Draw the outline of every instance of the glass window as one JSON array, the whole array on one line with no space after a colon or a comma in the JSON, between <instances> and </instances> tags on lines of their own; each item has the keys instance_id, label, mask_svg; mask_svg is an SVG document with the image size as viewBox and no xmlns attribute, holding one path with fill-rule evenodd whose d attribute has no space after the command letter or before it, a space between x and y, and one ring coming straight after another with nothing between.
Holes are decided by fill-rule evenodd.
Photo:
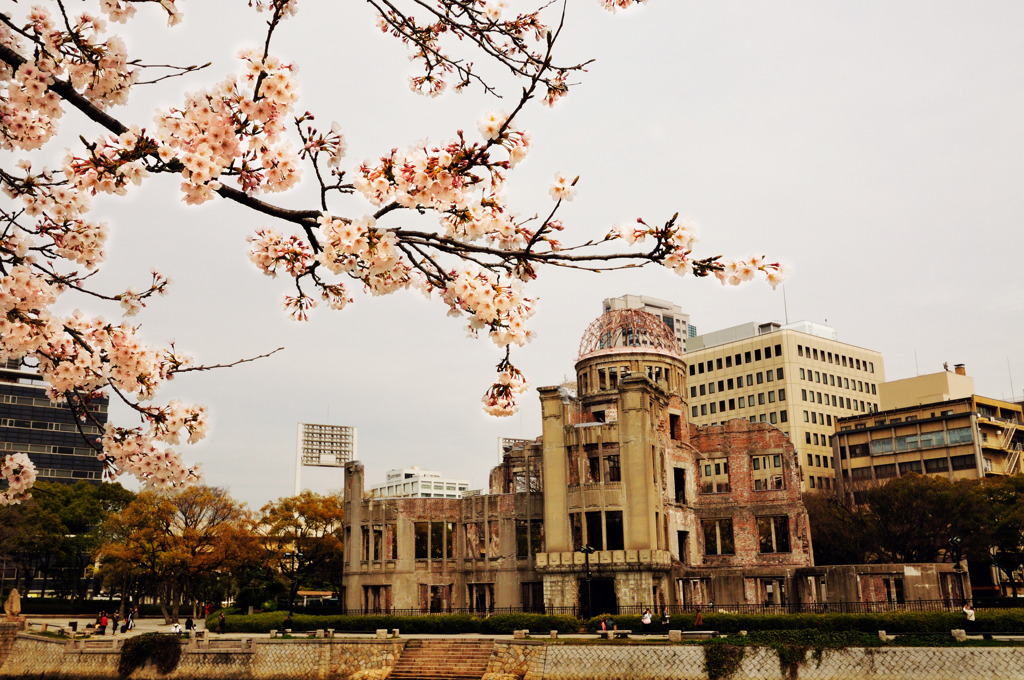
<instances>
[{"instance_id":1,"label":"glass window","mask_svg":"<svg viewBox=\"0 0 1024 680\"><path fill-rule=\"evenodd\" d=\"M759 540L759 552L764 553L771 553L790 552L789 520L788 516L773 516L769 517L756 517ZM812 488L814 478L812 477Z\"/></svg>"},{"instance_id":2,"label":"glass window","mask_svg":"<svg viewBox=\"0 0 1024 680\"><path fill-rule=\"evenodd\" d=\"M774 391L769 391L768 394L768 402L771 403L775 403L776 399L775 400L776 394Z\"/></svg>"},{"instance_id":3,"label":"glass window","mask_svg":"<svg viewBox=\"0 0 1024 680\"><path fill-rule=\"evenodd\" d=\"M781 423L785 423L788 421L787 412L786 410L782 410L781 412L780 410L780 421Z\"/></svg>"},{"instance_id":4,"label":"glass window","mask_svg":"<svg viewBox=\"0 0 1024 680\"><path fill-rule=\"evenodd\" d=\"M772 424L777 424L777 413L775 412L770 412L769 417L769 422Z\"/></svg>"},{"instance_id":5,"label":"glass window","mask_svg":"<svg viewBox=\"0 0 1024 680\"><path fill-rule=\"evenodd\" d=\"M706 520L702 521L705 547L705 555L730 555L735 554L732 520L731 519Z\"/></svg>"}]
</instances>

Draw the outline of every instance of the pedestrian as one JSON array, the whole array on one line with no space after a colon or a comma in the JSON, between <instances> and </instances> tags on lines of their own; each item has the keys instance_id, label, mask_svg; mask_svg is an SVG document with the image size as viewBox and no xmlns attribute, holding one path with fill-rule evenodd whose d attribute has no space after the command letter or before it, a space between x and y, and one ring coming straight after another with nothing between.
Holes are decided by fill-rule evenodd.
<instances>
[{"instance_id":1,"label":"pedestrian","mask_svg":"<svg viewBox=\"0 0 1024 680\"><path fill-rule=\"evenodd\" d=\"M610 615L606 622L607 630L611 630L613 631L617 630L617 625Z\"/></svg>"},{"instance_id":2,"label":"pedestrian","mask_svg":"<svg viewBox=\"0 0 1024 680\"><path fill-rule=\"evenodd\" d=\"M670 620L669 613L667 607L663 607L663 611L661 615L661 623L663 632L667 632L669 628Z\"/></svg>"},{"instance_id":3,"label":"pedestrian","mask_svg":"<svg viewBox=\"0 0 1024 680\"><path fill-rule=\"evenodd\" d=\"M104 611L101 615L100 626L100 635L106 635L106 628L109 624L109 620Z\"/></svg>"},{"instance_id":4,"label":"pedestrian","mask_svg":"<svg viewBox=\"0 0 1024 680\"><path fill-rule=\"evenodd\" d=\"M703 626L703 620L702 613L699 609L696 614L695 621L694 625L696 630L700 630Z\"/></svg>"},{"instance_id":5,"label":"pedestrian","mask_svg":"<svg viewBox=\"0 0 1024 680\"><path fill-rule=\"evenodd\" d=\"M112 618L112 630L111 628L112 635L116 635L118 633L119 619L119 613L114 611Z\"/></svg>"},{"instance_id":6,"label":"pedestrian","mask_svg":"<svg viewBox=\"0 0 1024 680\"><path fill-rule=\"evenodd\" d=\"M181 628L178 622L174 622L172 626L172 633L179 634L181 633Z\"/></svg>"},{"instance_id":7,"label":"pedestrian","mask_svg":"<svg viewBox=\"0 0 1024 680\"><path fill-rule=\"evenodd\" d=\"M966 616L969 623L975 622L975 612L973 608L970 603L964 605L963 611Z\"/></svg>"},{"instance_id":8,"label":"pedestrian","mask_svg":"<svg viewBox=\"0 0 1024 680\"><path fill-rule=\"evenodd\" d=\"M221 612L218 619L217 628L217 634L223 634L225 630L226 621L225 616L223 612Z\"/></svg>"},{"instance_id":9,"label":"pedestrian","mask_svg":"<svg viewBox=\"0 0 1024 680\"><path fill-rule=\"evenodd\" d=\"M290 632L293 626L292 618L289 612L283 622L283 629Z\"/></svg>"},{"instance_id":10,"label":"pedestrian","mask_svg":"<svg viewBox=\"0 0 1024 680\"><path fill-rule=\"evenodd\" d=\"M135 610L131 608L127 611L126 620L126 629L131 631L135 624L134 620L135 616Z\"/></svg>"},{"instance_id":11,"label":"pedestrian","mask_svg":"<svg viewBox=\"0 0 1024 680\"><path fill-rule=\"evenodd\" d=\"M652 621L652 614L650 608L648 608L643 612L642 619L643 632L644 636L649 635Z\"/></svg>"},{"instance_id":12,"label":"pedestrian","mask_svg":"<svg viewBox=\"0 0 1024 680\"><path fill-rule=\"evenodd\" d=\"M98 634L101 623L102 621L103 613L102 611L97 614L96 619L94 623L94 632Z\"/></svg>"},{"instance_id":13,"label":"pedestrian","mask_svg":"<svg viewBox=\"0 0 1024 680\"><path fill-rule=\"evenodd\" d=\"M185 631L191 631L195 629L195 623L191 617L187 617L185 624Z\"/></svg>"}]
</instances>

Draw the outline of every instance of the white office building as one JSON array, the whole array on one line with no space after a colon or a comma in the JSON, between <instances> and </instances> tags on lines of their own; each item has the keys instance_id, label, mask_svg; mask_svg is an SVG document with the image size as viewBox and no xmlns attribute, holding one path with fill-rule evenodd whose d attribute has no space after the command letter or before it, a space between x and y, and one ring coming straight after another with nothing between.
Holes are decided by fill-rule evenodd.
<instances>
[{"instance_id":1,"label":"white office building","mask_svg":"<svg viewBox=\"0 0 1024 680\"><path fill-rule=\"evenodd\" d=\"M453 499L461 498L463 494L469 490L470 480L446 478L439 472L420 469L418 465L405 469L396 469L388 471L385 483L371 486L370 491L374 497L442 498Z\"/></svg>"}]
</instances>

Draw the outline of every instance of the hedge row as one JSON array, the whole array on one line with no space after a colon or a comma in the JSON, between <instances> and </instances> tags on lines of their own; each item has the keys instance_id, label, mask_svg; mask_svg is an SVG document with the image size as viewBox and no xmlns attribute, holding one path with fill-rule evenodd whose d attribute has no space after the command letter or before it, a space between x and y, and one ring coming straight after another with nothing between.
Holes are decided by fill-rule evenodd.
<instances>
[{"instance_id":1,"label":"hedge row","mask_svg":"<svg viewBox=\"0 0 1024 680\"><path fill-rule=\"evenodd\" d=\"M895 633L946 633L954 629L1000 632L1024 632L1024 610L987 610L976 612L976 620L970 627L963 612L897 612L850 614L745 614L709 613L703 615L703 628L728 633L765 630L795 630L806 629L826 631L852 631L877 634L879 630ZM695 626L695 613L670 615L669 629L693 630ZM612 617L618 628L636 631L643 630L639 615ZM608 619L607 615L589 619L585 625L591 631L599 630L601 621ZM656 616L651 631L659 631L663 628Z\"/></svg>"},{"instance_id":2,"label":"hedge row","mask_svg":"<svg viewBox=\"0 0 1024 680\"><path fill-rule=\"evenodd\" d=\"M728 634L741 631L788 630L847 631L874 634L881 630L893 633L948 633L951 629L965 628L969 630L999 632L1024 632L1024 610L989 610L976 612L976 621L969 626L963 613L931 612L900 612L857 614L801 614L755 615L712 613L703 615L703 628ZM364 616L294 614L291 629L298 631L329 629L340 631L371 631L384 628L400 630L405 633L432 634L482 633L487 634L511 634L514 630L525 629L542 634L554 629L564 633L576 632L581 626L596 632L607 615L582 622L571 616L552 616L533 614L504 614L483 618L469 615ZM272 612L248 615L227 611L226 633L265 633L271 630L283 630L286 612ZM695 614L672 614L668 629L694 630ZM642 631L640 616L614 616L613 620L619 629ZM207 618L207 629L215 630L219 611ZM664 629L656 617L651 632L660 632Z\"/></svg>"},{"instance_id":3,"label":"hedge row","mask_svg":"<svg viewBox=\"0 0 1024 680\"><path fill-rule=\"evenodd\" d=\"M119 611L120 606L120 600L85 600L77 601L68 599L48 598L21 598L22 613L28 615L96 616L100 611L111 612ZM139 608L140 616L158 616L162 613L159 605L141 605ZM187 612L191 614L191 607L187 607ZM181 611L186 612L184 606Z\"/></svg>"},{"instance_id":4,"label":"hedge row","mask_svg":"<svg viewBox=\"0 0 1024 680\"><path fill-rule=\"evenodd\" d=\"M337 631L373 631L379 629L398 629L404 633L415 634L458 634L462 633L511 634L516 630L525 629L547 632L554 629L564 633L573 633L579 630L580 622L572 616L553 616L533 614L510 614L496 615L485 618L467 615L381 616L316 615L296 614L292 616L291 630L304 631L333 629ZM226 612L226 633L266 633L272 630L284 630L285 611L247 615ZM207 629L215 631L219 615L216 611L206 621Z\"/></svg>"}]
</instances>

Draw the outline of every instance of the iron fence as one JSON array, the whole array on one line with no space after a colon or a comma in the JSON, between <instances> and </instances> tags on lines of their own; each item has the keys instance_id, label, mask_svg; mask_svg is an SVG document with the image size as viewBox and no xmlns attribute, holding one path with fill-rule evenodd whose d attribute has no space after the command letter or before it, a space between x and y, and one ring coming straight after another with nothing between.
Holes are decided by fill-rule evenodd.
<instances>
[{"instance_id":1,"label":"iron fence","mask_svg":"<svg viewBox=\"0 0 1024 680\"><path fill-rule=\"evenodd\" d=\"M640 615L649 607L657 620L664 608L671 614L695 613L768 614L798 614L920 612L960 612L968 600L915 600L900 602L844 602L765 604L719 604L658 606L653 604L616 606L613 611L594 611L591 615L585 607L574 606L564 607L494 607L485 609L474 607L450 607L438 610L411 608L384 608L364 609L335 606L295 606L290 611L300 614L366 616L423 616L464 615L487 616L503 614L531 614L564 615L582 618L606 614L615 616ZM1024 603L1008 599L992 600L973 600L972 605L977 610L1022 607Z\"/></svg>"}]
</instances>

